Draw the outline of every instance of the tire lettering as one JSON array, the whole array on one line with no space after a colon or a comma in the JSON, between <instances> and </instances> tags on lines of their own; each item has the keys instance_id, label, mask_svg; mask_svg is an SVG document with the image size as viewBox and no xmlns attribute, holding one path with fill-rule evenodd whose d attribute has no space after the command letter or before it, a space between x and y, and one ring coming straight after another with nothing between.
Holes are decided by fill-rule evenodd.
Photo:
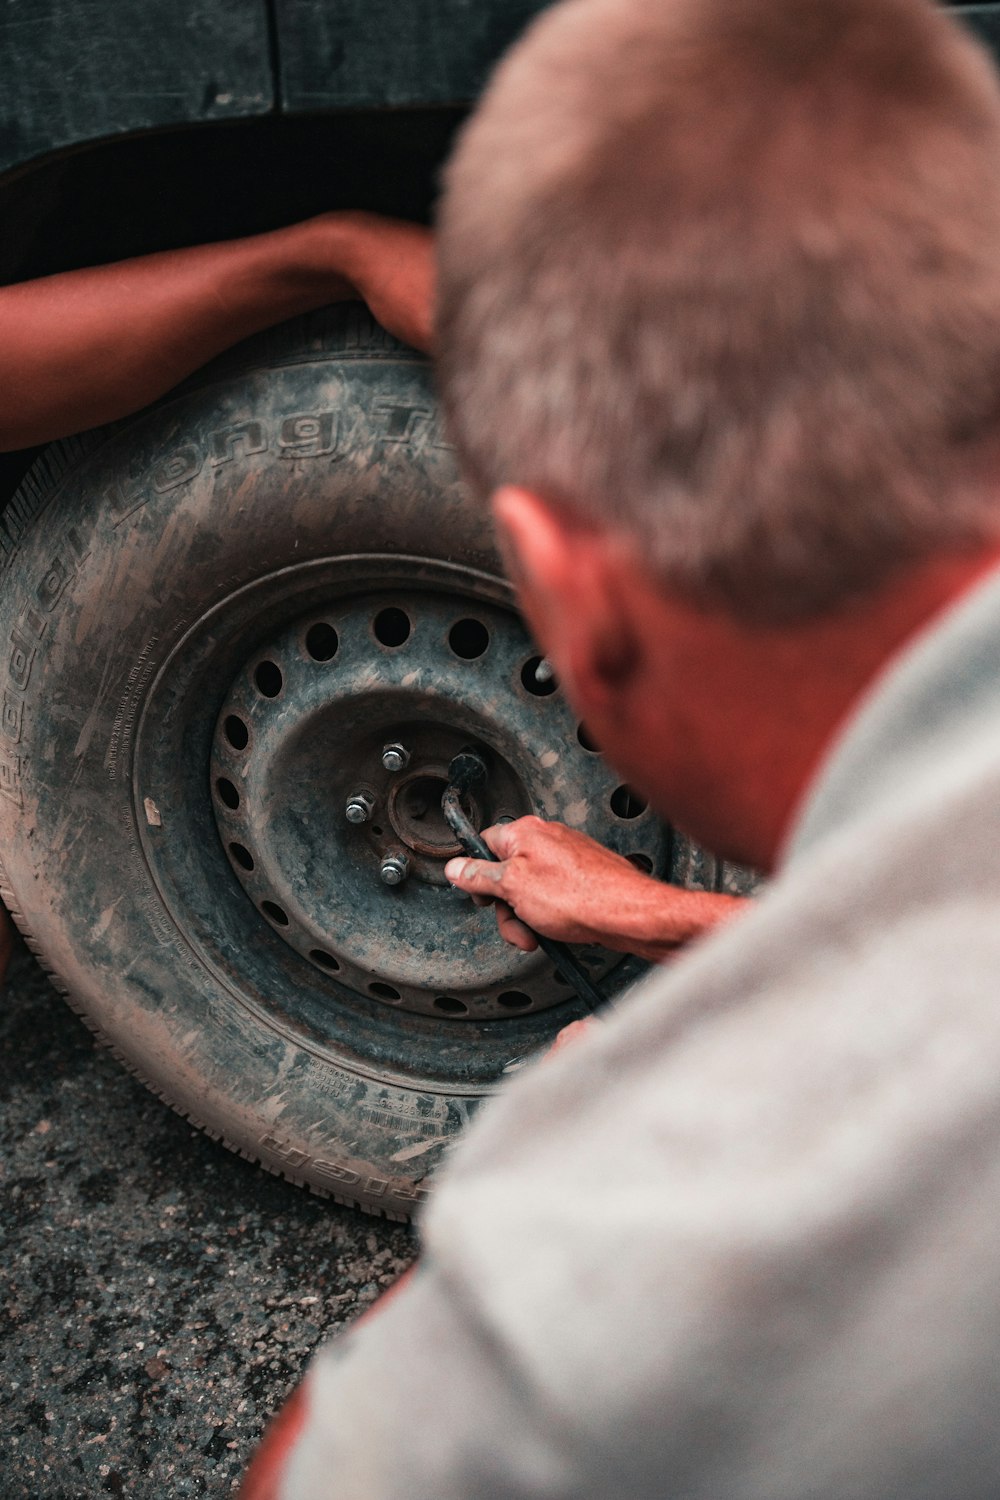
<instances>
[{"instance_id":1,"label":"tire lettering","mask_svg":"<svg viewBox=\"0 0 1000 1500\"><path fill-rule=\"evenodd\" d=\"M0 716L0 734L13 746L20 742L23 722L24 702L23 694L28 685L36 653L36 643L40 641L46 629L46 621L30 604L21 614L21 627L14 627L10 634L11 649L8 661L8 685L4 687ZM0 770L0 793L20 807L23 803L20 781L21 763L19 756L8 754L5 764Z\"/></svg>"},{"instance_id":2,"label":"tire lettering","mask_svg":"<svg viewBox=\"0 0 1000 1500\"><path fill-rule=\"evenodd\" d=\"M22 693L26 690L30 677L36 649L16 626L9 634L12 648L9 658L8 670L11 683L15 689Z\"/></svg>"},{"instance_id":3,"label":"tire lettering","mask_svg":"<svg viewBox=\"0 0 1000 1500\"><path fill-rule=\"evenodd\" d=\"M313 1162L313 1170L320 1175L338 1183L343 1186L353 1186L361 1182L360 1174L336 1163L320 1159Z\"/></svg>"},{"instance_id":4,"label":"tire lettering","mask_svg":"<svg viewBox=\"0 0 1000 1500\"><path fill-rule=\"evenodd\" d=\"M433 414L432 409L383 399L375 401L373 410L381 420L380 440L388 444L408 444L413 442L418 434L425 430L425 425L431 421Z\"/></svg>"},{"instance_id":5,"label":"tire lettering","mask_svg":"<svg viewBox=\"0 0 1000 1500\"><path fill-rule=\"evenodd\" d=\"M295 1168L305 1165L309 1160L309 1154L303 1151L277 1139L271 1135L267 1134L261 1138L260 1144L267 1150L280 1158L285 1165Z\"/></svg>"},{"instance_id":6,"label":"tire lettering","mask_svg":"<svg viewBox=\"0 0 1000 1500\"><path fill-rule=\"evenodd\" d=\"M151 472L153 490L164 494L196 479L208 461L213 469L270 450L285 459L336 457L343 453L340 416L335 410L291 414L279 420L275 438L269 437L267 426L260 419L252 417L210 433L203 447L189 441L161 457ZM376 401L371 410L380 442L453 451L444 436L439 414L434 407L400 403L387 399ZM107 509L117 527L152 497L140 493L126 496L117 483L108 498Z\"/></svg>"},{"instance_id":7,"label":"tire lettering","mask_svg":"<svg viewBox=\"0 0 1000 1500\"><path fill-rule=\"evenodd\" d=\"M0 795L20 809L23 805L23 797L21 785L21 756L0 747Z\"/></svg>"},{"instance_id":8,"label":"tire lettering","mask_svg":"<svg viewBox=\"0 0 1000 1500\"><path fill-rule=\"evenodd\" d=\"M280 457L289 459L325 456L334 452L339 435L339 423L333 410L313 414L307 413L286 417L281 425L279 436Z\"/></svg>"},{"instance_id":9,"label":"tire lettering","mask_svg":"<svg viewBox=\"0 0 1000 1500\"><path fill-rule=\"evenodd\" d=\"M5 690L0 711L0 728L5 738L13 744L17 744L21 737L23 713L23 699Z\"/></svg>"},{"instance_id":10,"label":"tire lettering","mask_svg":"<svg viewBox=\"0 0 1000 1500\"><path fill-rule=\"evenodd\" d=\"M105 497L104 512L112 517L112 525L116 528L135 512L145 506L150 498L148 494L133 494L127 497L120 482L116 481Z\"/></svg>"},{"instance_id":11,"label":"tire lettering","mask_svg":"<svg viewBox=\"0 0 1000 1500\"><path fill-rule=\"evenodd\" d=\"M381 428L378 439L386 444L426 447L453 451L453 446L445 440L440 415L436 409L397 402L387 399L381 399L374 402L373 411Z\"/></svg>"},{"instance_id":12,"label":"tire lettering","mask_svg":"<svg viewBox=\"0 0 1000 1500\"><path fill-rule=\"evenodd\" d=\"M174 489L196 477L201 470L204 461L202 455L193 443L187 443L162 460L153 472L152 481L155 489L161 494Z\"/></svg>"},{"instance_id":13,"label":"tire lettering","mask_svg":"<svg viewBox=\"0 0 1000 1500\"><path fill-rule=\"evenodd\" d=\"M362 1177L361 1173L330 1160L321 1158L311 1159L309 1154L270 1134L260 1137L260 1145L271 1154L278 1157L285 1166L299 1171L309 1165L312 1174L328 1180L340 1187L359 1187L360 1192L371 1197L390 1197L413 1203L424 1201L430 1197L429 1190L419 1185L398 1185L390 1190L389 1180L375 1176Z\"/></svg>"},{"instance_id":14,"label":"tire lettering","mask_svg":"<svg viewBox=\"0 0 1000 1500\"><path fill-rule=\"evenodd\" d=\"M264 452L268 446L263 426L259 421L249 420L240 425L214 432L210 439L212 451L212 466L216 467L233 461L238 452L242 456Z\"/></svg>"},{"instance_id":15,"label":"tire lettering","mask_svg":"<svg viewBox=\"0 0 1000 1500\"><path fill-rule=\"evenodd\" d=\"M117 707L112 725L112 731L103 764L111 780L116 778L119 759L124 753L126 758L131 741L138 705L147 682L156 664L152 654L159 638L154 635L149 640L130 669L126 682L126 690Z\"/></svg>"},{"instance_id":16,"label":"tire lettering","mask_svg":"<svg viewBox=\"0 0 1000 1500\"><path fill-rule=\"evenodd\" d=\"M30 603L22 610L19 625L11 629L7 671L8 680L0 705L0 734L13 745L19 744L22 731L25 692L29 684L37 649L47 627L44 615L54 609L88 553L75 527L67 531L64 555L57 554L52 557L45 573L34 591L34 603ZM17 756L9 756L0 774L0 794L22 806L20 783L21 762Z\"/></svg>"},{"instance_id":17,"label":"tire lettering","mask_svg":"<svg viewBox=\"0 0 1000 1500\"><path fill-rule=\"evenodd\" d=\"M65 563L58 557L53 557L48 570L36 590L35 596L41 607L50 612L54 608L65 589L70 577L69 571Z\"/></svg>"},{"instance_id":18,"label":"tire lettering","mask_svg":"<svg viewBox=\"0 0 1000 1500\"><path fill-rule=\"evenodd\" d=\"M46 629L46 620L29 604L22 613L22 622L26 630L30 631L36 641L40 641Z\"/></svg>"},{"instance_id":19,"label":"tire lettering","mask_svg":"<svg viewBox=\"0 0 1000 1500\"><path fill-rule=\"evenodd\" d=\"M422 1186L415 1185L411 1187L399 1187L394 1194L397 1198L412 1202L421 1202L429 1200L430 1196L430 1191Z\"/></svg>"}]
</instances>

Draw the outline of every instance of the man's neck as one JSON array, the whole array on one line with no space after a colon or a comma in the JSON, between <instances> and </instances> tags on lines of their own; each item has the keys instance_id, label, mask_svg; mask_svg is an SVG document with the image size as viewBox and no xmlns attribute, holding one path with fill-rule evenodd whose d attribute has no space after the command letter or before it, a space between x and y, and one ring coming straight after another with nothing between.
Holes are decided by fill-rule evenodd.
<instances>
[{"instance_id":1,"label":"man's neck","mask_svg":"<svg viewBox=\"0 0 1000 1500\"><path fill-rule=\"evenodd\" d=\"M881 671L926 626L1000 564L999 543L972 554L949 555L910 567L874 594L835 613L794 626L753 628L719 615L669 605L669 658L660 667L674 684L685 683L684 826L716 851L766 870L773 869L800 804L840 728ZM676 786L665 789L664 804L677 803ZM676 768L677 758L665 746L665 761Z\"/></svg>"}]
</instances>

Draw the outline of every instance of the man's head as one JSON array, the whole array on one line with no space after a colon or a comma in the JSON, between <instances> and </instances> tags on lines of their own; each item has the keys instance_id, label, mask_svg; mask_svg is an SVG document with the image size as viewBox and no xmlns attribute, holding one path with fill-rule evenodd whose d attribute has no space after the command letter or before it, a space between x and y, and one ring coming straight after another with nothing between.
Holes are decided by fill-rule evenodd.
<instances>
[{"instance_id":1,"label":"man's head","mask_svg":"<svg viewBox=\"0 0 1000 1500\"><path fill-rule=\"evenodd\" d=\"M994 546L1000 534L995 482L1000 412L1000 91L985 56L927 0L572 0L546 13L500 69L450 163L442 207L438 336L444 402L467 474L482 494L496 495L534 623L558 658L567 613L555 573L594 540L589 589L596 598L650 586L648 607L703 611L744 633L800 630L941 556ZM628 656L627 622L608 616L603 625L609 656ZM575 667L563 661L580 708L590 712ZM586 616L593 600L579 588L574 612Z\"/></svg>"}]
</instances>

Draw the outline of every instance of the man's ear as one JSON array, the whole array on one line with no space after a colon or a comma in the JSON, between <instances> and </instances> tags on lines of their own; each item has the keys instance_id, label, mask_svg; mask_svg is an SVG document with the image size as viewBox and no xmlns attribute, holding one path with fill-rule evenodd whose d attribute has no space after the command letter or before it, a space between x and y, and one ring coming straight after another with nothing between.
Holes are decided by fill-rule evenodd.
<instances>
[{"instance_id":1,"label":"man's ear","mask_svg":"<svg viewBox=\"0 0 1000 1500\"><path fill-rule=\"evenodd\" d=\"M512 575L520 593L522 607L542 648L551 659L579 709L587 713L596 698L605 701L618 695L635 660L637 645L629 603L631 563L624 552L607 535L571 517L531 491L506 486L494 494L492 504L500 535L509 553Z\"/></svg>"},{"instance_id":2,"label":"man's ear","mask_svg":"<svg viewBox=\"0 0 1000 1500\"><path fill-rule=\"evenodd\" d=\"M564 597L572 577L571 539L564 519L545 501L531 491L506 485L494 493L492 500L493 513L514 581L522 592L527 612L532 613L536 600L544 606ZM532 625L544 629L532 617Z\"/></svg>"}]
</instances>

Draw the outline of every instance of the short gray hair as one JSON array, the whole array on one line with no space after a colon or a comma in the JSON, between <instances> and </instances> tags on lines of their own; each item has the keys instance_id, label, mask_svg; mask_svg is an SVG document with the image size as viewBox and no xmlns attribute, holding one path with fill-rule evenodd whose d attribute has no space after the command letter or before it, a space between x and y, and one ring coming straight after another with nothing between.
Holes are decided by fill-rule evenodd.
<instances>
[{"instance_id":1,"label":"short gray hair","mask_svg":"<svg viewBox=\"0 0 1000 1500\"><path fill-rule=\"evenodd\" d=\"M740 617L774 620L814 614L880 582L902 560L1000 535L1000 505L989 484L966 480L977 442L1000 427L1000 91L985 52L929 0L568 0L542 15L500 67L448 166L440 213L439 370L447 418L469 481L484 495L502 483L522 484L581 517L630 537L669 587Z\"/></svg>"}]
</instances>

